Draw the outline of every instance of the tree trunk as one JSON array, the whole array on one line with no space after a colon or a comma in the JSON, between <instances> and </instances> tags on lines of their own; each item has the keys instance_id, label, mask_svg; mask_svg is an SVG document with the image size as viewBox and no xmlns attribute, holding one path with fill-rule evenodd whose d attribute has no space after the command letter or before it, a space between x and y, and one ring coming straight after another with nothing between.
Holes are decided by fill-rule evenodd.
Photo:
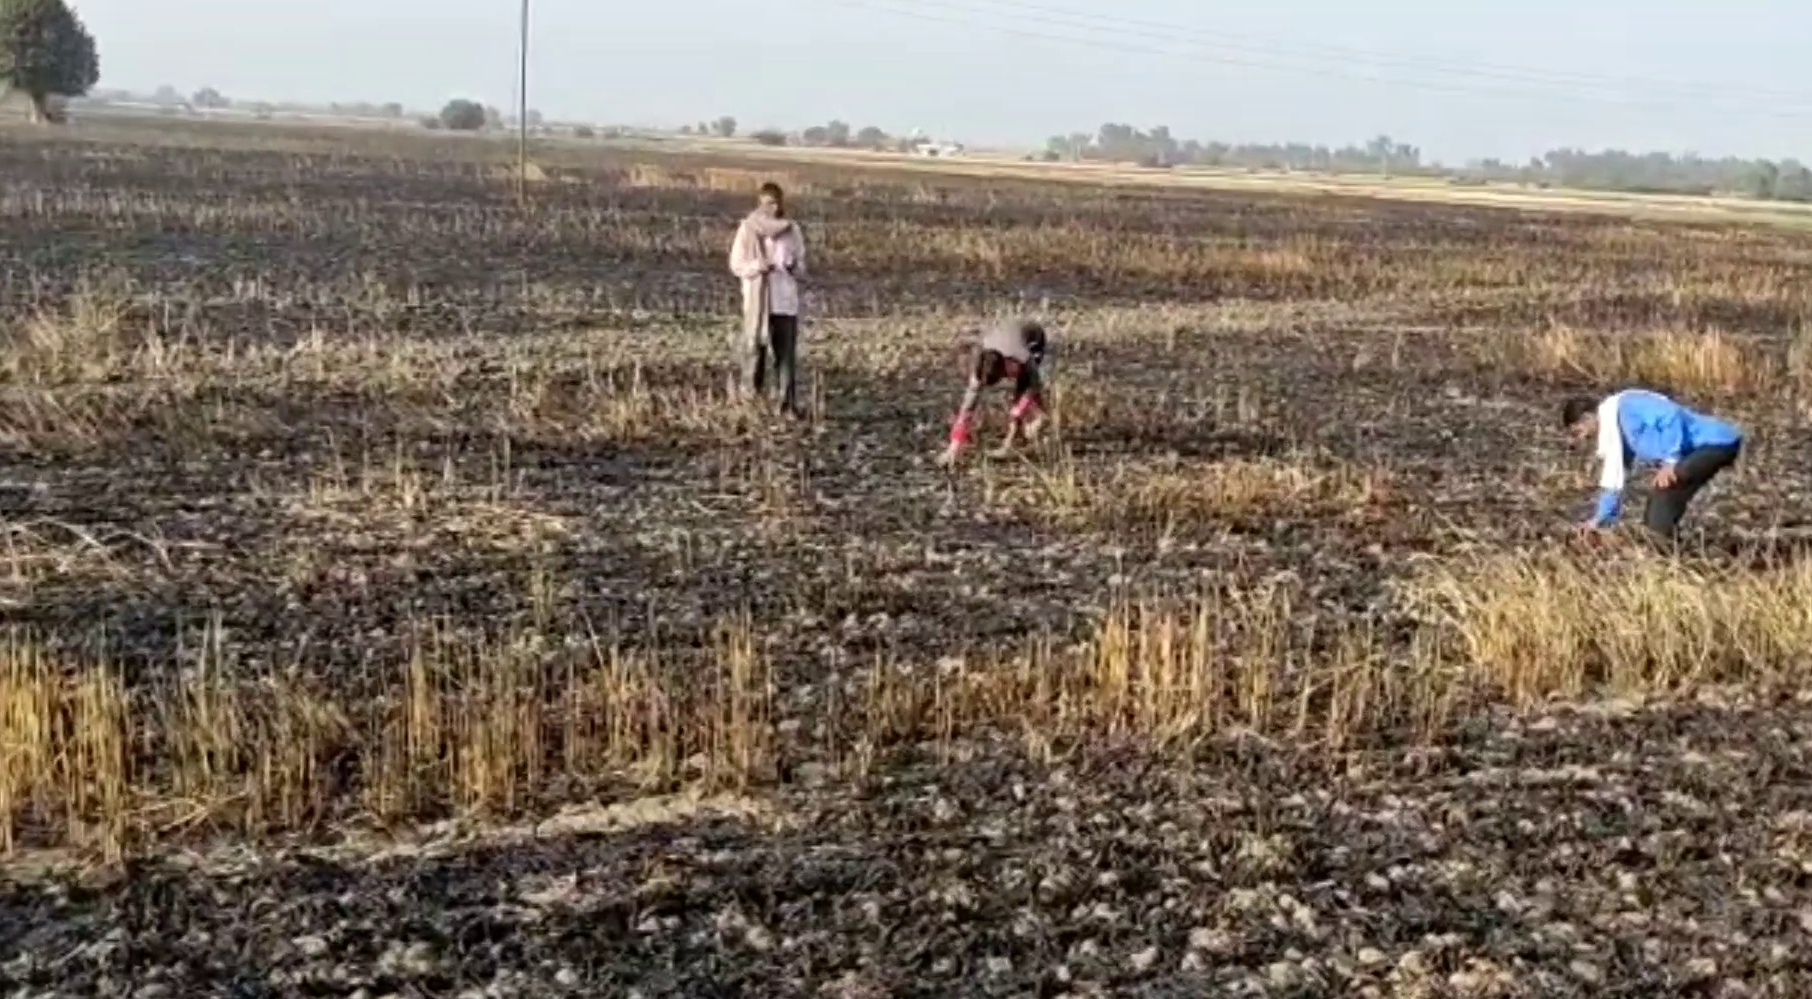
<instances>
[{"instance_id":1,"label":"tree trunk","mask_svg":"<svg viewBox=\"0 0 1812 999\"><path fill-rule=\"evenodd\" d=\"M31 105L30 116L30 121L35 124L42 124L49 123L51 119L48 102L48 96L46 92L33 90L28 93Z\"/></svg>"}]
</instances>

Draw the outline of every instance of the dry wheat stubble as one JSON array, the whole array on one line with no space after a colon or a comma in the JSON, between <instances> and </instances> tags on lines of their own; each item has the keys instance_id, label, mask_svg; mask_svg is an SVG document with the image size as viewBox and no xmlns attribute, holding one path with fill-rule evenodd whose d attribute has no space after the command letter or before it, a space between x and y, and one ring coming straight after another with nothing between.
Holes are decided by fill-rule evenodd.
<instances>
[{"instance_id":1,"label":"dry wheat stubble","mask_svg":"<svg viewBox=\"0 0 1812 999\"><path fill-rule=\"evenodd\" d=\"M822 400L811 428L785 431L719 394L730 297L720 246L755 170L744 164L554 162L530 216L492 195L487 164L297 150L259 153L149 144L85 158L51 146L44 161L84 178L81 197L19 164L42 197L10 199L8 249L34 258L43 291L7 295L1 427L14 471L50 461L41 509L8 524L11 595L48 631L18 630L6 795L18 835L122 850L212 829L255 836L362 816L397 822L454 811L525 813L620 780L639 787L767 781L814 751L883 768L892 749L992 735L1054 757L1110 734L1176 750L1238 732L1340 750L1388 738L1432 738L1474 709L1611 693L1673 695L1707 683L1789 683L1803 655L1790 568L1754 574L1516 554L1533 512L1567 503L1575 486L1519 421L1577 380L1666 379L1711 397L1750 396L1765 426L1786 426L1767 398L1803 385L1804 349L1781 332L1808 308L1800 238L1375 201L1147 192L787 168L818 253L807 365ZM1067 340L1048 449L963 479L950 517L930 509L944 482L927 464L960 388L949 335L987 312L1035 306L1054 315ZM1791 498L1798 453L1788 437L1716 516L1750 523ZM224 622L210 673L179 653L177 635L206 632L210 613ZM181 251L148 259L117 235L181 230ZM1476 319L1486 371L1432 316ZM126 273L82 286L72 263L103 256ZM650 619L705 658L635 637ZM1605 622L1619 616L1660 623L1633 639ZM323 251L351 240L379 251L353 261ZM87 495L98 471L133 495ZM96 649L96 619L129 648ZM830 704L828 671L857 684ZM226 173L273 181L221 189ZM1460 405L1498 392L1515 406ZM1409 555L1447 557L1432 576ZM70 255L34 255L54 235Z\"/></svg>"}]
</instances>

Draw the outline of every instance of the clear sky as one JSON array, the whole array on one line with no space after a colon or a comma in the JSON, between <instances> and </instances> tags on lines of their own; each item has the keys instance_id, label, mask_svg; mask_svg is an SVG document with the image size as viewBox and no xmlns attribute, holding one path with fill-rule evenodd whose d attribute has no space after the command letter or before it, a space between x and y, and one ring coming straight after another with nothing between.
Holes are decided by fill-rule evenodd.
<instances>
[{"instance_id":1,"label":"clear sky","mask_svg":"<svg viewBox=\"0 0 1812 999\"><path fill-rule=\"evenodd\" d=\"M1812 5L1801 0L1524 0L1486 4L1475 0L584 0L531 0L530 104L554 119L669 126L734 114L745 131L768 125L795 128L835 118L970 142L1038 144L1054 132L1093 131L1103 120L1169 127L1178 138L1343 143L1386 133L1451 163L1486 155L1517 161L1559 145L1812 159L1812 81L1805 69ZM187 93L208 84L233 97L315 101L397 101L426 111L462 95L506 108L514 105L518 0L187 0L173 5L131 0L70 0L98 40L104 86L148 91L165 82Z\"/></svg>"}]
</instances>

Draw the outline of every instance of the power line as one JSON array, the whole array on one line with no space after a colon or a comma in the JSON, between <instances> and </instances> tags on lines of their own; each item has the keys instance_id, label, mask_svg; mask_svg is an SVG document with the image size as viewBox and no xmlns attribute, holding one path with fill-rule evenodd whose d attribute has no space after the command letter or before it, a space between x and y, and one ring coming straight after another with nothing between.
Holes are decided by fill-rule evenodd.
<instances>
[{"instance_id":1,"label":"power line","mask_svg":"<svg viewBox=\"0 0 1812 999\"><path fill-rule=\"evenodd\" d=\"M1421 56L1398 55L1345 46L1285 43L1276 39L1217 29L1086 12L1015 0L970 0L969 8L942 0L929 0L930 5L975 13L998 13L997 8L1068 20L1076 27L1108 30L1169 41L1181 36L1213 41L1220 48L1244 53L1290 58L1349 61L1515 83L1674 92L1694 99L1720 90L1732 97L1793 101L1812 105L1812 92L1794 92L1654 78L1620 76L1564 70L1551 70Z\"/></svg>"},{"instance_id":2,"label":"power line","mask_svg":"<svg viewBox=\"0 0 1812 999\"><path fill-rule=\"evenodd\" d=\"M519 204L526 204L527 170L527 105L528 62L529 58L529 0L521 0L520 11L520 58L518 88L518 161L517 194Z\"/></svg>"},{"instance_id":3,"label":"power line","mask_svg":"<svg viewBox=\"0 0 1812 999\"><path fill-rule=\"evenodd\" d=\"M983 28L1010 35L1059 42L1091 48L1275 72L1290 73L1393 87L1485 97L1521 99L1557 97L1632 108L1676 111L1692 102L1599 94L1561 88L1561 80L1544 81L1531 77L1526 82L1545 88L1545 92L1422 80L1406 80L1355 72L1349 69L1320 62L1298 65L1218 54L1224 50L1243 51L1233 46L1215 44L1216 54L1183 52L1099 35L1104 25L1069 22L1057 25L1096 32L1088 37L1037 31L1014 24L1001 24L929 12L927 7L971 15L1001 12L932 0L913 0L910 9L874 0L834 0L841 6L867 9L896 16L973 28ZM1786 107L1775 104L1759 109L1746 99L1740 110L1768 117L1801 119L1812 115L1812 106ZM1175 28L1159 33L1135 27L1114 27L1108 31L1129 37L1175 41L1192 29ZM1017 4L1022 7L1049 11L1052 17L1094 17ZM1792 99L1812 103L1812 95L1790 95ZM1710 104L1705 93L1696 93L1693 101ZM990 0L1004 5L1008 0Z\"/></svg>"},{"instance_id":4,"label":"power line","mask_svg":"<svg viewBox=\"0 0 1812 999\"><path fill-rule=\"evenodd\" d=\"M1645 105L1672 108L1679 104L1647 98L1612 97L1553 89L1562 81L1501 75L1497 78L1535 84L1546 89L1545 94L1483 87L1462 83L1406 80L1360 72L1320 60L1307 65L1295 65L1217 54L1226 51L1250 53L1250 48L1216 43L1214 55L1184 53L1114 40L1032 31L1017 25L1003 25L925 13L920 8L929 6L966 14L998 12L936 0L914 0L914 10L878 3L855 0L855 5L900 15L972 27L979 26L1007 33L1148 55L1163 55L1205 62L1277 72L1291 72L1336 79L1428 90L1498 97L1566 96L1629 106ZM1102 32L1102 24L1077 23L1072 19L1080 17L1115 24L1141 24L1095 15L1084 15L1003 0L983 0L1003 5L1043 11L1049 16L1072 18L1059 26ZM1191 29L1165 25L1162 32L1115 26L1108 31L1124 36L1174 42L1191 33ZM1386 62L1390 57L1374 57L1367 53L1359 53L1372 61ZM1794 99L1812 102L1812 96L1793 95ZM1287 53L1264 53L1297 59ZM1801 108L1801 113L1812 113L1812 108ZM1693 95L1703 101L1705 93ZM1772 108L1775 113L1786 109Z\"/></svg>"}]
</instances>

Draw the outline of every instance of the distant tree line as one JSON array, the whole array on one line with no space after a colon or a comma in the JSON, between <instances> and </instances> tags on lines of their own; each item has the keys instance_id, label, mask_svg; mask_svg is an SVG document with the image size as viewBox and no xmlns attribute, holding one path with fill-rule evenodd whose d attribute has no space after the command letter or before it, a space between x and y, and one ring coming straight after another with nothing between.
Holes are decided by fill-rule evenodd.
<instances>
[{"instance_id":1,"label":"distant tree line","mask_svg":"<svg viewBox=\"0 0 1812 999\"><path fill-rule=\"evenodd\" d=\"M408 113L400 102L337 102L321 105L288 102L279 103L257 100L241 100L228 97L212 86L205 86L187 96L166 83L147 95L123 89L95 89L87 96L96 102L147 104L169 109L230 110L248 111L263 115L278 112L326 113L341 116L373 118L404 119Z\"/></svg>"},{"instance_id":2,"label":"distant tree line","mask_svg":"<svg viewBox=\"0 0 1812 999\"><path fill-rule=\"evenodd\" d=\"M1812 169L1795 159L1771 160L1616 150L1557 149L1518 165L1495 159L1477 160L1457 169L1424 162L1420 148L1382 134L1361 145L1333 146L1303 143L1231 143L1176 138L1165 125L1146 130L1122 123L1105 123L1094 134L1080 132L1050 137L1041 156L1047 160L1122 162L1157 168L1190 166L1345 173L1397 173L1447 177L1457 183L1510 183L1630 192L1742 196L1766 200L1812 202ZM51 40L41 49L22 49L10 56L0 51L0 83L27 92L39 114L47 114L49 95L79 95L88 91L98 74L92 40L59 0L0 0L0 30ZM899 137L872 125L858 129L839 119L791 133L764 127L748 137L762 145L910 151L929 140L917 136ZM319 111L315 106L235 101L208 86L187 97L168 85L145 97L122 91L93 90L92 100L152 103L174 108L250 110L264 117L274 111ZM449 101L438 114L420 118L423 127L456 131L492 131L515 126L498 109L462 98ZM399 120L407 114L400 103L358 103L328 105L330 113ZM738 120L726 116L682 128L683 133L732 138L738 134ZM538 131L545 128L540 112L530 110L527 124ZM586 139L597 133L588 126L574 126L572 134ZM603 129L604 138L618 134L618 129Z\"/></svg>"},{"instance_id":3,"label":"distant tree line","mask_svg":"<svg viewBox=\"0 0 1812 999\"><path fill-rule=\"evenodd\" d=\"M233 99L212 86L205 86L188 96L167 83L144 95L121 89L94 89L86 98L94 102L153 105L170 114L196 111L227 111L248 112L261 119L281 113L414 121L421 129L474 132L514 130L519 123L496 107L466 98L453 98L436 113L409 112L401 102L337 102L326 104ZM615 128L600 129L577 123L551 127L540 110L527 109L527 124L532 133L549 134L559 129L577 138L616 137L623 131ZM733 119L728 120L731 132L735 129Z\"/></svg>"},{"instance_id":4,"label":"distant tree line","mask_svg":"<svg viewBox=\"0 0 1812 999\"><path fill-rule=\"evenodd\" d=\"M1124 123L1107 123L1094 134L1082 133L1050 137L1043 157L1048 160L1092 160L1133 163L1151 167L1194 166L1313 170L1334 172L1392 170L1406 172L1424 172L1420 149L1380 135L1363 146L1332 147L1302 143L1272 144L1237 144L1176 138L1165 125L1146 131Z\"/></svg>"},{"instance_id":5,"label":"distant tree line","mask_svg":"<svg viewBox=\"0 0 1812 999\"><path fill-rule=\"evenodd\" d=\"M723 116L712 122L701 122L696 125L682 126L680 130L682 134L713 135L724 138L730 138L736 136L738 125L737 119L730 116Z\"/></svg>"},{"instance_id":6,"label":"distant tree line","mask_svg":"<svg viewBox=\"0 0 1812 999\"><path fill-rule=\"evenodd\" d=\"M1450 177L1460 183L1504 182L1626 192L1745 196L1765 200L1812 201L1812 170L1793 158L1780 161L1701 157L1695 154L1633 153L1614 149L1592 152L1576 149L1558 149L1519 165L1486 158L1456 169L1424 162L1419 148L1381 135L1362 145L1331 146L1302 143L1240 144L1176 139L1164 125L1146 131L1122 123L1107 123L1096 132L1051 136L1042 155L1045 160L1123 162L1156 168L1190 166L1345 173L1400 173Z\"/></svg>"},{"instance_id":7,"label":"distant tree line","mask_svg":"<svg viewBox=\"0 0 1812 999\"><path fill-rule=\"evenodd\" d=\"M854 129L848 122L832 120L825 124L812 126L790 133L774 128L764 128L750 134L749 138L762 145L860 149L875 151L911 152L914 147L929 141L921 137L893 135L874 125ZM729 129L716 128L710 133L729 138L735 134L735 118L723 118L718 123L729 123ZM696 130L698 134L706 134L704 125Z\"/></svg>"},{"instance_id":8,"label":"distant tree line","mask_svg":"<svg viewBox=\"0 0 1812 999\"><path fill-rule=\"evenodd\" d=\"M1780 160L1729 158L1708 158L1689 153L1678 156L1664 152L1634 153L1613 149L1596 152L1559 148L1518 167L1492 159L1480 160L1455 173L1460 177L1480 181L1503 181L1616 191L1704 195L1740 195L1758 199L1803 202L1812 201L1812 171L1795 159Z\"/></svg>"}]
</instances>

